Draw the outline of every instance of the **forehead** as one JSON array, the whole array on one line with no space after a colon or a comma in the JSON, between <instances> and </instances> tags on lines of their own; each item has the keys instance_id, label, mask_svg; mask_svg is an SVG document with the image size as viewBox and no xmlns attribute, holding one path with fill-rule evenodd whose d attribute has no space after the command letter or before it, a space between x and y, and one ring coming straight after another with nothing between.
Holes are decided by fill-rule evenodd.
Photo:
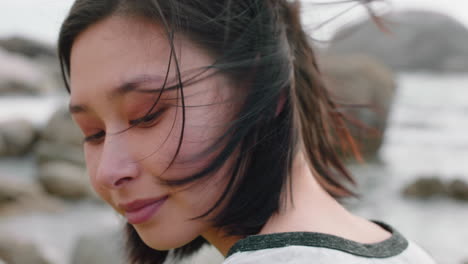
<instances>
[{"instance_id":1,"label":"forehead","mask_svg":"<svg viewBox=\"0 0 468 264\"><path fill-rule=\"evenodd\" d=\"M164 29L157 24L141 19L119 16L113 16L91 26L79 35L72 46L70 64L70 82L72 101L81 100L80 97L97 95L104 90L121 85L126 80L132 79L136 76L148 75L157 76L166 76L171 52L171 48ZM206 66L212 63L210 57L181 36L176 36L174 43L181 72ZM172 64L169 75L174 77L176 67Z\"/></svg>"},{"instance_id":2,"label":"forehead","mask_svg":"<svg viewBox=\"0 0 468 264\"><path fill-rule=\"evenodd\" d=\"M130 77L125 75L130 75L138 73L142 71L154 71L163 68L167 66L169 50L168 42L164 35L162 30L158 25L139 20L115 16L104 20L90 27L78 36L72 48L70 62L70 78L72 90L76 87L87 86L87 81L102 81L113 82ZM102 85L108 86L104 82Z\"/></svg>"}]
</instances>

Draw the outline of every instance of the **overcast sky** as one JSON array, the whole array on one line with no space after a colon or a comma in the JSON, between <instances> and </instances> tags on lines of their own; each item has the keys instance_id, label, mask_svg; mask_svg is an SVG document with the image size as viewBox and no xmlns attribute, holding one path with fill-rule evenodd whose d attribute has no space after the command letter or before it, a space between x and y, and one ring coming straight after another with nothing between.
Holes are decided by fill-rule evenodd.
<instances>
[{"instance_id":1,"label":"overcast sky","mask_svg":"<svg viewBox=\"0 0 468 264\"><path fill-rule=\"evenodd\" d=\"M60 24L74 0L0 0L0 37L20 34L51 43L55 41ZM433 10L449 14L461 21L468 26L468 0L387 0L392 10L397 10L411 8L416 8L429 10ZM320 8L310 3L325 2L332 2L337 0L304 0L303 8L306 12L313 11L306 16L305 20L312 28L318 23L339 12L348 6L336 5L326 8L322 7ZM335 22L323 30L325 36L333 31L336 25L350 22L362 15L362 10L355 9Z\"/></svg>"}]
</instances>

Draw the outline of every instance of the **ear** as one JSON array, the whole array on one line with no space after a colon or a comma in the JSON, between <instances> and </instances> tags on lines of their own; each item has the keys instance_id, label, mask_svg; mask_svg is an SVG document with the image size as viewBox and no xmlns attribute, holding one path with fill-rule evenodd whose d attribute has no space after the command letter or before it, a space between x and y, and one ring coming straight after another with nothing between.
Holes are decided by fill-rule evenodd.
<instances>
[{"instance_id":1,"label":"ear","mask_svg":"<svg viewBox=\"0 0 468 264\"><path fill-rule=\"evenodd\" d=\"M285 103L286 103L287 95L285 92L282 92L279 97L277 105L275 114L275 118L283 111Z\"/></svg>"}]
</instances>

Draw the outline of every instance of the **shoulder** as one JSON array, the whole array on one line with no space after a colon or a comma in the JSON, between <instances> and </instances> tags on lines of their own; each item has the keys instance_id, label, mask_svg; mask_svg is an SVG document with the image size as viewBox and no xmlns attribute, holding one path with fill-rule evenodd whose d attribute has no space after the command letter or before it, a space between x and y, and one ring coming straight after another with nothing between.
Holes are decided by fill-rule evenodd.
<instances>
[{"instance_id":1,"label":"shoulder","mask_svg":"<svg viewBox=\"0 0 468 264\"><path fill-rule=\"evenodd\" d=\"M435 260L424 250L417 244L413 241L409 241L409 245L407 250L402 254L402 258L406 258L408 262L409 263L413 263L436 264Z\"/></svg>"},{"instance_id":2,"label":"shoulder","mask_svg":"<svg viewBox=\"0 0 468 264\"><path fill-rule=\"evenodd\" d=\"M325 248L313 248L301 246L290 246L282 248L268 249L246 252L239 252L232 255L223 262L223 264L312 264L348 264L352 263L367 264L365 263L374 264L436 264L436 262L424 251L418 246L410 241L408 248L401 253L397 255L385 258L374 258L356 255L337 250Z\"/></svg>"},{"instance_id":3,"label":"shoulder","mask_svg":"<svg viewBox=\"0 0 468 264\"><path fill-rule=\"evenodd\" d=\"M413 242L408 240L390 226L381 222L374 221L392 233L391 237L381 242L372 244L363 244L331 235L321 233L305 232L290 232L250 236L237 242L230 250L227 258L223 264L283 264L287 263L302 264L310 264L312 259L316 263L326 264L331 263L380 263L384 264L388 263L397 264L401 263L416 264L433 264L435 263L429 255L417 245Z\"/></svg>"}]
</instances>

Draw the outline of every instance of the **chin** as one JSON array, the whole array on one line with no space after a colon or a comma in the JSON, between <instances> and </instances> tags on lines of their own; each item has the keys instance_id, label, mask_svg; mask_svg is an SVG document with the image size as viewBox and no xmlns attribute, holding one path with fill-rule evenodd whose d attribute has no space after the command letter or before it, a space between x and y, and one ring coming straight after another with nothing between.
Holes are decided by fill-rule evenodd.
<instances>
[{"instance_id":1,"label":"chin","mask_svg":"<svg viewBox=\"0 0 468 264\"><path fill-rule=\"evenodd\" d=\"M134 226L138 234L144 243L151 248L161 251L167 251L172 249L179 248L187 244L196 238L199 235L191 236L187 236L187 234L182 234L178 232L170 232L170 230L166 230L166 232L152 232L148 230Z\"/></svg>"}]
</instances>

